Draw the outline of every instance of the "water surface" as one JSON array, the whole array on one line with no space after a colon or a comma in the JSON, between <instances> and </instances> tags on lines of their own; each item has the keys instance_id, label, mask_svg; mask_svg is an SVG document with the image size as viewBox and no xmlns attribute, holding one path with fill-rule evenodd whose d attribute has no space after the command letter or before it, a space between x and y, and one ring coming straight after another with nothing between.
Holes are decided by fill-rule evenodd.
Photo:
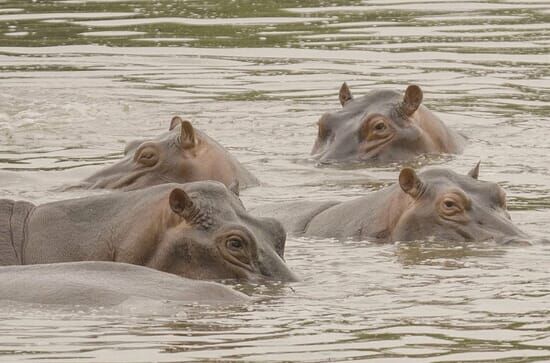
<instances>
[{"instance_id":1,"label":"water surface","mask_svg":"<svg viewBox=\"0 0 550 363\"><path fill-rule=\"evenodd\" d=\"M546 1L446 1L442 0L342 1L145 1L4 1L0 2L0 197L26 199L38 203L92 194L88 191L59 192L58 185L75 182L122 155L124 142L166 131L172 114L180 114L226 146L262 180L264 185L241 192L246 206L285 200L348 200L394 182L401 165L372 168L317 168L308 155L317 131L314 124L322 113L339 107L337 91L346 80L356 96L378 86L404 89L408 83L422 86L426 105L470 139L464 156L417 159L411 166L440 165L465 173L481 159L480 178L500 183L507 191L513 220L535 239L545 238L550 221L549 108L550 94L550 3ZM16 305L0 308L0 361L163 362L229 360L264 361L487 362L550 362L550 248L543 245L528 247L419 242L382 246L361 242L289 238L286 261L303 279L298 284L232 285L259 300L245 307L211 308L192 306L182 311L163 310L49 309Z\"/></svg>"}]
</instances>

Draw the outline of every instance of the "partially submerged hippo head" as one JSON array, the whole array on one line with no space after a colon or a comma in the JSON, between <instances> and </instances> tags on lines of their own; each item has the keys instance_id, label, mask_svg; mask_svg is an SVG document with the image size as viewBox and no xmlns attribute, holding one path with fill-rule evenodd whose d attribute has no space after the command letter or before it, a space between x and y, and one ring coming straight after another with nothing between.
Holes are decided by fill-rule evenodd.
<instances>
[{"instance_id":1,"label":"partially submerged hippo head","mask_svg":"<svg viewBox=\"0 0 550 363\"><path fill-rule=\"evenodd\" d=\"M423 93L419 86L413 85L409 86L404 93L389 89L373 90L363 97L354 99L348 86L345 82L341 87L339 96L343 109L333 112L325 113L318 122L318 135L311 153L322 163L359 161L376 162L390 162L408 160L425 153L457 153L461 151L462 137L449 129L430 111L422 105Z\"/></svg>"},{"instance_id":2,"label":"partially submerged hippo head","mask_svg":"<svg viewBox=\"0 0 550 363\"><path fill-rule=\"evenodd\" d=\"M185 277L197 279L243 279L254 280L263 278L287 281L295 280L295 276L286 265L284 259L286 232L277 220L269 218L255 218L246 211L238 196L218 181L201 181L182 184L169 183L127 192L106 193L82 198L65 200L35 206L30 203L0 200L0 210L11 212L0 215L8 233L0 234L0 250L7 252L0 255L0 265L17 264L36 264L83 261L109 261L141 265Z\"/></svg>"},{"instance_id":3,"label":"partially submerged hippo head","mask_svg":"<svg viewBox=\"0 0 550 363\"><path fill-rule=\"evenodd\" d=\"M503 243L514 242L525 243L527 235L514 225L507 210L506 203L506 193L498 184L490 182L478 180L479 164L467 174L469 175L460 175L448 169L432 169L417 175L413 169L404 167L399 176L399 183L401 190L409 196L408 201L403 201L409 205L395 223L390 236L393 241L420 240L429 237L445 241L478 241L493 240Z\"/></svg>"},{"instance_id":4,"label":"partially submerged hippo head","mask_svg":"<svg viewBox=\"0 0 550 363\"><path fill-rule=\"evenodd\" d=\"M164 183L173 182L181 183L204 180L216 180L236 189L239 184L243 186L256 184L257 180L223 147L205 134L194 128L190 122L175 116L172 120L168 132L150 140L141 140L128 143L124 151L124 159L96 173L85 181L93 188L101 188L133 190Z\"/></svg>"},{"instance_id":5,"label":"partially submerged hippo head","mask_svg":"<svg viewBox=\"0 0 550 363\"><path fill-rule=\"evenodd\" d=\"M228 279L235 278L252 280L263 278L290 281L296 280L295 275L289 270L284 261L284 255L286 232L277 220L269 218L256 218L248 214L237 196L220 183L211 181L210 182L190 183L180 186L167 185L166 197L160 200L160 208L167 214L167 218L160 218L160 223L167 223L162 228L166 229L162 236L149 266L154 268L186 277L201 279Z\"/></svg>"}]
</instances>

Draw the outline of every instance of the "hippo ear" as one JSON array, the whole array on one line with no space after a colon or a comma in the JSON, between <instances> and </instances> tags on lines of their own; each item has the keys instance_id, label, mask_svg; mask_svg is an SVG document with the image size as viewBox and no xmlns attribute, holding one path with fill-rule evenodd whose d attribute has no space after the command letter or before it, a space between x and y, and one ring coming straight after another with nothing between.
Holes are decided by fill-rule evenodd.
<instances>
[{"instance_id":1,"label":"hippo ear","mask_svg":"<svg viewBox=\"0 0 550 363\"><path fill-rule=\"evenodd\" d=\"M194 129L190 122L184 119L181 123L181 130L180 143L182 148L186 149L190 149L196 146L196 138Z\"/></svg>"},{"instance_id":2,"label":"hippo ear","mask_svg":"<svg viewBox=\"0 0 550 363\"><path fill-rule=\"evenodd\" d=\"M341 87L339 91L339 99L342 106L343 106L348 102L353 99L353 97L347 83L344 82Z\"/></svg>"},{"instance_id":3,"label":"hippo ear","mask_svg":"<svg viewBox=\"0 0 550 363\"><path fill-rule=\"evenodd\" d=\"M183 122L182 118L179 116L174 116L171 121L169 129L170 132L172 130Z\"/></svg>"},{"instance_id":4,"label":"hippo ear","mask_svg":"<svg viewBox=\"0 0 550 363\"><path fill-rule=\"evenodd\" d=\"M172 190L169 196L169 203L171 208L173 212L183 217L190 223L196 216L200 214L200 211L193 201L183 189L177 188Z\"/></svg>"},{"instance_id":5,"label":"hippo ear","mask_svg":"<svg viewBox=\"0 0 550 363\"><path fill-rule=\"evenodd\" d=\"M238 180L236 180L228 186L228 189L234 194L238 197L239 197L240 193L240 184Z\"/></svg>"},{"instance_id":6,"label":"hippo ear","mask_svg":"<svg viewBox=\"0 0 550 363\"><path fill-rule=\"evenodd\" d=\"M468 176L472 177L472 178L477 180L479 175L480 162L479 160L475 167L468 172Z\"/></svg>"},{"instance_id":7,"label":"hippo ear","mask_svg":"<svg viewBox=\"0 0 550 363\"><path fill-rule=\"evenodd\" d=\"M423 188L423 183L412 168L403 168L400 173L399 178L399 182L402 189L405 193L410 194L413 198L417 198L420 194Z\"/></svg>"},{"instance_id":8,"label":"hippo ear","mask_svg":"<svg viewBox=\"0 0 550 363\"><path fill-rule=\"evenodd\" d=\"M178 188L172 190L169 197L169 203L171 208L176 214L183 215L186 209L191 208L194 204L193 202L184 190Z\"/></svg>"},{"instance_id":9,"label":"hippo ear","mask_svg":"<svg viewBox=\"0 0 550 363\"><path fill-rule=\"evenodd\" d=\"M406 116L411 116L418 108L422 102L423 97L423 93L419 86L413 85L409 85L405 93L402 105L402 110Z\"/></svg>"}]
</instances>

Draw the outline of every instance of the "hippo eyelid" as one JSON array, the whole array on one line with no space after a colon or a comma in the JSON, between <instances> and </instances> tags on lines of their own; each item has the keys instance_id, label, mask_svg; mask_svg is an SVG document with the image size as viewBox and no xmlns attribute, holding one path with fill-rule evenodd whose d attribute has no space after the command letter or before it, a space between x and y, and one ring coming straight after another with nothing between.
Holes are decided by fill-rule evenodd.
<instances>
[{"instance_id":1,"label":"hippo eyelid","mask_svg":"<svg viewBox=\"0 0 550 363\"><path fill-rule=\"evenodd\" d=\"M464 210L471 210L472 208L472 202L470 198L463 192L458 190L454 190L446 193L439 199L439 203L445 203L448 201L456 202L455 203L459 207Z\"/></svg>"},{"instance_id":2,"label":"hippo eyelid","mask_svg":"<svg viewBox=\"0 0 550 363\"><path fill-rule=\"evenodd\" d=\"M159 151L158 148L154 143L150 142L146 142L139 146L134 154L134 161L138 162L141 160L149 160L153 161L158 162Z\"/></svg>"},{"instance_id":3,"label":"hippo eyelid","mask_svg":"<svg viewBox=\"0 0 550 363\"><path fill-rule=\"evenodd\" d=\"M254 245L256 241L252 233L246 228L242 226L238 225L229 225L221 231L216 238L217 239L224 240L229 239L233 236L238 236L244 241L247 246Z\"/></svg>"},{"instance_id":4,"label":"hippo eyelid","mask_svg":"<svg viewBox=\"0 0 550 363\"><path fill-rule=\"evenodd\" d=\"M375 114L369 114L364 117L362 123L364 125L368 125L376 119L381 119L385 120L387 119L384 115L377 113L373 113Z\"/></svg>"},{"instance_id":5,"label":"hippo eyelid","mask_svg":"<svg viewBox=\"0 0 550 363\"><path fill-rule=\"evenodd\" d=\"M367 116L362 123L362 127L361 128L364 132L364 130L368 130L372 127L376 125L378 123L383 121L386 126L386 128L390 128L391 122L392 121L385 116L381 114L373 114Z\"/></svg>"},{"instance_id":6,"label":"hippo eyelid","mask_svg":"<svg viewBox=\"0 0 550 363\"><path fill-rule=\"evenodd\" d=\"M222 232L215 237L217 248L225 259L234 264L249 271L252 271L251 262L257 255L257 244L255 239L249 231L241 226L229 226L228 228L224 228L223 232ZM238 240L243 244L238 248L232 248L231 243L232 240Z\"/></svg>"},{"instance_id":7,"label":"hippo eyelid","mask_svg":"<svg viewBox=\"0 0 550 363\"><path fill-rule=\"evenodd\" d=\"M359 140L367 139L368 140L374 139L387 138L393 135L392 129L391 122L388 118L381 114L375 113L367 116L362 123L358 134ZM383 128L377 129L376 126L381 123L385 124Z\"/></svg>"}]
</instances>

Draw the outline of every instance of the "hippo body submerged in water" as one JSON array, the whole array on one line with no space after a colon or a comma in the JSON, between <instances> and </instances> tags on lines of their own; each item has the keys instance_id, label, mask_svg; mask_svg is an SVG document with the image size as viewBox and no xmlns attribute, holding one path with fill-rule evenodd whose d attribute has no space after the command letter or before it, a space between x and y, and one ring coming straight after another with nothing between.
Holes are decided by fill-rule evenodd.
<instances>
[{"instance_id":1,"label":"hippo body submerged in water","mask_svg":"<svg viewBox=\"0 0 550 363\"><path fill-rule=\"evenodd\" d=\"M422 154L462 153L465 138L449 128L434 114L422 104L423 93L420 87L412 85L408 87L404 95L399 91L388 89L373 90L366 95L357 99L353 98L351 92L345 82L340 89L340 101L343 106L341 110L324 114L318 122L318 135L311 153L322 165L337 162L361 162L386 163L410 160Z\"/></svg>"},{"instance_id":2,"label":"hippo body submerged in water","mask_svg":"<svg viewBox=\"0 0 550 363\"><path fill-rule=\"evenodd\" d=\"M146 266L185 277L197 279L212 279L239 278L246 279L269 278L281 280L295 280L294 276L283 260L286 234L279 222L272 219L254 218L246 212L240 200L220 182L206 181L183 184L165 184L129 192L118 192L78 199L67 200L35 206L30 203L0 200L0 265L31 264L83 261L114 261Z\"/></svg>"},{"instance_id":3,"label":"hippo body submerged in water","mask_svg":"<svg viewBox=\"0 0 550 363\"><path fill-rule=\"evenodd\" d=\"M329 238L367 240L381 242L408 241L430 239L445 241L477 241L494 240L498 242L525 241L526 235L513 224L506 209L506 196L502 188L494 183L477 180L479 165L467 175L460 175L448 169L431 169L417 175L413 169L405 168L401 171L398 184L391 186L357 199L346 202L298 202L274 204L262 206L250 211L255 215L272 217L280 220L290 233Z\"/></svg>"},{"instance_id":4,"label":"hippo body submerged in water","mask_svg":"<svg viewBox=\"0 0 550 363\"><path fill-rule=\"evenodd\" d=\"M250 300L247 296L218 283L192 280L140 266L122 263L88 261L79 262L0 267L0 299L22 303L65 305L100 306L117 306L126 303L132 308L157 304L165 311L167 301L176 305L196 303L212 305L245 303Z\"/></svg>"},{"instance_id":5,"label":"hippo body submerged in water","mask_svg":"<svg viewBox=\"0 0 550 363\"><path fill-rule=\"evenodd\" d=\"M152 140L138 140L128 143L124 151L125 157L118 162L99 171L86 179L79 187L133 190L164 183L183 183L206 180L216 180L237 191L239 187L246 187L258 185L259 181L222 146L204 133L194 128L191 123L177 116L172 119L169 131Z\"/></svg>"}]
</instances>

